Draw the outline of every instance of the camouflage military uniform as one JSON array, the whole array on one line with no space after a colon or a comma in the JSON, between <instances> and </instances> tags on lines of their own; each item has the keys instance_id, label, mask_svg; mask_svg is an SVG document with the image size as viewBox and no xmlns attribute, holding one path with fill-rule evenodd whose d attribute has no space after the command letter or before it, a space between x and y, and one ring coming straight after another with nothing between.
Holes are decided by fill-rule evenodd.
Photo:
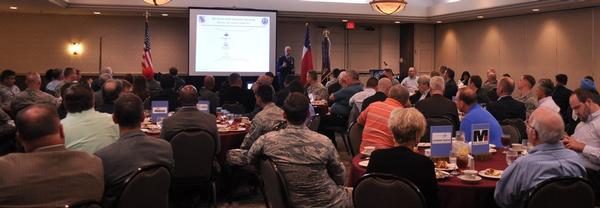
<instances>
[{"instance_id":1,"label":"camouflage military uniform","mask_svg":"<svg viewBox=\"0 0 600 208\"><path fill-rule=\"evenodd\" d=\"M534 110L536 110L539 105L538 103L537 96L536 96L534 91L532 89L529 94L523 95L519 97L516 97L516 101L517 100L523 103L525 103L524 104L526 108L526 118L530 118L529 117Z\"/></svg>"},{"instance_id":2,"label":"camouflage military uniform","mask_svg":"<svg viewBox=\"0 0 600 208\"><path fill-rule=\"evenodd\" d=\"M314 95L314 99L317 100L326 100L328 99L328 95L327 90L321 83L317 82L316 83L311 85L312 86L307 87L307 92L310 96L310 94Z\"/></svg>"},{"instance_id":3,"label":"camouflage military uniform","mask_svg":"<svg viewBox=\"0 0 600 208\"><path fill-rule=\"evenodd\" d=\"M11 88L8 87L2 84L0 84L0 107L7 109L10 107L10 104L15 95L21 92L19 88L18 87L13 85Z\"/></svg>"},{"instance_id":4,"label":"camouflage military uniform","mask_svg":"<svg viewBox=\"0 0 600 208\"><path fill-rule=\"evenodd\" d=\"M8 122L12 119L2 110L0 110L0 138L5 138L3 137L11 135L16 132L16 127Z\"/></svg>"},{"instance_id":5,"label":"camouflage military uniform","mask_svg":"<svg viewBox=\"0 0 600 208\"><path fill-rule=\"evenodd\" d=\"M281 123L285 123L285 119L283 117L283 110L275 105L274 103L270 103L265 105L262 111L261 111L253 118L251 126L247 135L246 135L240 148L243 149L249 149L258 137L276 129Z\"/></svg>"},{"instance_id":6,"label":"camouflage military uniform","mask_svg":"<svg viewBox=\"0 0 600 208\"><path fill-rule=\"evenodd\" d=\"M352 207L351 192L351 188L343 187L344 181L346 176L343 164L340 162L338 152L327 137L311 130L304 126L291 126L290 124L287 128L261 136L249 150L231 150L228 154L228 160L232 163L238 165L246 165L254 163L261 155L265 155L272 159L276 164L286 180L292 202L295 207Z\"/></svg>"},{"instance_id":7,"label":"camouflage military uniform","mask_svg":"<svg viewBox=\"0 0 600 208\"><path fill-rule=\"evenodd\" d=\"M49 94L38 90L27 89L23 91L16 95L11 103L11 111L14 113L30 105L35 104L48 104L56 106L58 106L57 103L56 98Z\"/></svg>"}]
</instances>

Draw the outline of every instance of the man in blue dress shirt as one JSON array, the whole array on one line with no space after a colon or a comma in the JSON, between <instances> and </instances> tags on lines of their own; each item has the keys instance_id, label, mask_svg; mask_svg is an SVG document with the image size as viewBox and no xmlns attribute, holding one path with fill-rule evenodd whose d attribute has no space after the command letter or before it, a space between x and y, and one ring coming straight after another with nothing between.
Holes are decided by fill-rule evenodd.
<instances>
[{"instance_id":1,"label":"man in blue dress shirt","mask_svg":"<svg viewBox=\"0 0 600 208\"><path fill-rule=\"evenodd\" d=\"M573 177L582 177L586 174L584 166L580 162L578 155L574 151L566 149L560 141L564 127L561 116L557 113L546 108L539 108L532 113L527 124L527 133L529 140L535 147L527 155L522 157L513 162L504 172L496 187L494 195L497 204L501 207L522 207L524 200L529 192L538 184L546 180L556 177L572 176Z\"/></svg>"},{"instance_id":2,"label":"man in blue dress shirt","mask_svg":"<svg viewBox=\"0 0 600 208\"><path fill-rule=\"evenodd\" d=\"M460 88L457 102L456 100L458 110L466 114L460 124L460 131L465 132L465 141L470 142L472 138L472 130L474 124L488 124L489 128L489 143L494 144L498 147L502 147L501 138L503 133L501 128L498 122L489 112L484 109L478 104L476 92L470 88Z\"/></svg>"}]
</instances>

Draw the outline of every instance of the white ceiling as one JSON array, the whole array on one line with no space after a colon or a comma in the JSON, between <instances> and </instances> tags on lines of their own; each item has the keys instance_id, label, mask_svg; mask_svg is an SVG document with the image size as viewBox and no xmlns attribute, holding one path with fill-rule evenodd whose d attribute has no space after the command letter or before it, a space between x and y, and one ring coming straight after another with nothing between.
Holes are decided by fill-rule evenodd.
<instances>
[{"instance_id":1,"label":"white ceiling","mask_svg":"<svg viewBox=\"0 0 600 208\"><path fill-rule=\"evenodd\" d=\"M338 21L342 19L350 19L368 21L381 21L428 22L432 23L441 20L445 22L472 20L481 14L487 18L526 14L532 13L532 9L539 9L543 12L594 6L600 6L600 0L454 0L407 0L408 4L405 10L395 15L382 15L372 10L368 4L369 0L175 0L160 7L156 7L145 3L141 0L1 0L0 5L0 12L48 13L71 14L91 14L91 11L101 11L103 15L139 15L142 11L167 12L176 16L186 16L189 7L274 10L278 11L278 16L283 18L304 20L309 19L316 19ZM9 10L8 6L18 6L20 10Z\"/></svg>"}]
</instances>

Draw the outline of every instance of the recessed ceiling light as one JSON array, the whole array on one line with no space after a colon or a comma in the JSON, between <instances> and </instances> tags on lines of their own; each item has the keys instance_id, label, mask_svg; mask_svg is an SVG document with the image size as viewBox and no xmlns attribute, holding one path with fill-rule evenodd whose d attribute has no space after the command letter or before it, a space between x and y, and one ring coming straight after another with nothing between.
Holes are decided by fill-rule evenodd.
<instances>
[{"instance_id":1,"label":"recessed ceiling light","mask_svg":"<svg viewBox=\"0 0 600 208\"><path fill-rule=\"evenodd\" d=\"M435 22L438 23L438 24L443 22L439 20Z\"/></svg>"},{"instance_id":2,"label":"recessed ceiling light","mask_svg":"<svg viewBox=\"0 0 600 208\"><path fill-rule=\"evenodd\" d=\"M537 9L532 9L533 12L539 12L541 10L539 9L535 8Z\"/></svg>"},{"instance_id":3,"label":"recessed ceiling light","mask_svg":"<svg viewBox=\"0 0 600 208\"><path fill-rule=\"evenodd\" d=\"M15 6L10 6L9 9L13 10L17 10L19 8Z\"/></svg>"},{"instance_id":4,"label":"recessed ceiling light","mask_svg":"<svg viewBox=\"0 0 600 208\"><path fill-rule=\"evenodd\" d=\"M165 17L170 15L166 13L163 13L162 16L166 16Z\"/></svg>"},{"instance_id":5,"label":"recessed ceiling light","mask_svg":"<svg viewBox=\"0 0 600 208\"><path fill-rule=\"evenodd\" d=\"M480 16L482 15L476 17L479 19L483 19L484 17L485 16Z\"/></svg>"},{"instance_id":6,"label":"recessed ceiling light","mask_svg":"<svg viewBox=\"0 0 600 208\"><path fill-rule=\"evenodd\" d=\"M344 19L343 18L342 22L348 22L348 20Z\"/></svg>"},{"instance_id":7,"label":"recessed ceiling light","mask_svg":"<svg viewBox=\"0 0 600 208\"><path fill-rule=\"evenodd\" d=\"M98 15L102 14L100 13L102 12L94 11L93 14Z\"/></svg>"},{"instance_id":8,"label":"recessed ceiling light","mask_svg":"<svg viewBox=\"0 0 600 208\"><path fill-rule=\"evenodd\" d=\"M461 0L449 0L446 2L450 3L457 2Z\"/></svg>"},{"instance_id":9,"label":"recessed ceiling light","mask_svg":"<svg viewBox=\"0 0 600 208\"><path fill-rule=\"evenodd\" d=\"M398 21L393 22L396 24L400 24L402 22Z\"/></svg>"}]
</instances>

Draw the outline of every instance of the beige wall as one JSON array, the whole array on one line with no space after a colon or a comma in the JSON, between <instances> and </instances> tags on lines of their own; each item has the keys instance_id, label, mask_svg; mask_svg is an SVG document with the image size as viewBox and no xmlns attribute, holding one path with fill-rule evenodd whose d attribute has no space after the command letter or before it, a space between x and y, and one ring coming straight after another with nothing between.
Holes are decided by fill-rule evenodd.
<instances>
[{"instance_id":1,"label":"beige wall","mask_svg":"<svg viewBox=\"0 0 600 208\"><path fill-rule=\"evenodd\" d=\"M580 79L586 75L593 75L600 79L600 29L600 8L580 9L521 16L437 25L435 33L435 62L436 68L443 65L456 69L458 77L462 71L467 70L474 74L485 75L485 71L490 68L495 68L500 74L508 73L515 77L524 74L530 74L537 78L553 78L556 73L566 73L570 78L569 84L571 88L578 86Z\"/></svg>"},{"instance_id":2,"label":"beige wall","mask_svg":"<svg viewBox=\"0 0 600 208\"><path fill-rule=\"evenodd\" d=\"M98 73L99 65L100 36L102 38L102 67L111 66L116 73L139 73L142 53L144 29L144 17L56 15L17 14L0 14L0 69L9 68L15 69L19 73L25 73L29 71L45 72L48 68L72 66L80 69L85 73ZM395 25L374 25L375 31L366 31L357 24L358 28L347 33L342 23L312 23L311 28L311 37L314 67L317 71L321 71L321 52L322 30L317 26L326 26L330 31L331 45L331 68L349 68L364 71L382 66L384 59L394 71L398 71L399 47L399 27ZM172 66L178 67L181 73L187 73L188 63L188 18L174 18L156 17L150 19L150 26L152 42L152 53L156 71L165 72ZM277 26L277 56L281 55L285 45L291 45L294 49L293 53L297 61L297 70L299 74L305 23L280 21ZM67 45L72 42L80 42L83 47L83 53L75 57L67 52Z\"/></svg>"}]
</instances>

